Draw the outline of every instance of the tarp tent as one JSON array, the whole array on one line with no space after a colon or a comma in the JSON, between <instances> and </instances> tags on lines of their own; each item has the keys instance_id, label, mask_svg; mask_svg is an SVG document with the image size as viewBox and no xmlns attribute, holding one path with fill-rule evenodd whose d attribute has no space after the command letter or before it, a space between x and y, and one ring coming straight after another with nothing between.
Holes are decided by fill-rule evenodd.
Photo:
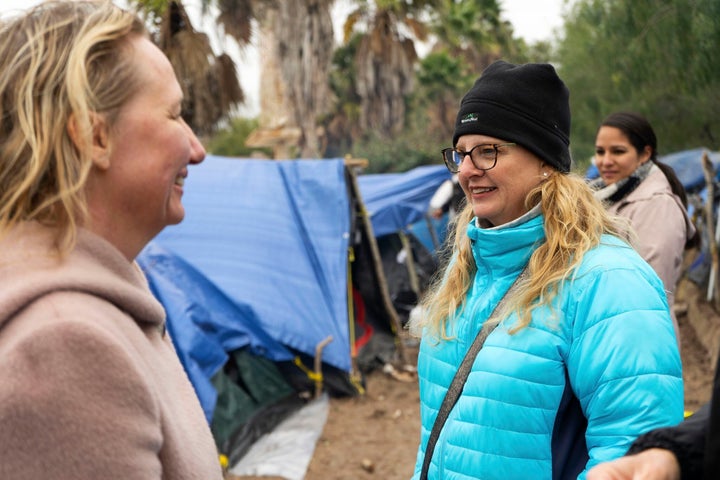
<instances>
[{"instance_id":1,"label":"tarp tent","mask_svg":"<svg viewBox=\"0 0 720 480\"><path fill-rule=\"evenodd\" d=\"M430 199L440 184L451 178L451 174L444 165L420 166L404 173L370 174L359 176L358 181L363 200L372 222L374 234L378 237L407 229L408 226L424 220Z\"/></svg>"},{"instance_id":2,"label":"tarp tent","mask_svg":"<svg viewBox=\"0 0 720 480\"><path fill-rule=\"evenodd\" d=\"M289 380L292 376L282 374L292 370L292 353L269 336L261 327L254 311L249 305L233 302L203 275L180 257L153 243L146 248L137 260L147 275L151 289L166 309L168 330L178 353L198 396L220 451L229 456L233 463L244 454L258 437L275 426L304 404Z\"/></svg>"},{"instance_id":3,"label":"tarp tent","mask_svg":"<svg viewBox=\"0 0 720 480\"><path fill-rule=\"evenodd\" d=\"M153 242L181 257L200 272L234 302L251 306L261 327L279 343L302 352L314 353L316 345L329 335L335 338L323 351L323 361L345 371L350 371L347 322L337 320L347 318L346 280L350 219L349 203L342 160L319 161L305 160L275 162L262 160L238 159L209 156L199 168L191 168L186 182L183 200L187 215L182 223L165 229Z\"/></svg>"},{"instance_id":4,"label":"tarp tent","mask_svg":"<svg viewBox=\"0 0 720 480\"><path fill-rule=\"evenodd\" d=\"M452 177L445 165L419 166L404 173L372 174L358 176L359 187L367 212L370 217L388 285L388 290L394 307L400 317L400 322L404 324L435 271L437 266L434 254L444 234L443 224L428 218L427 213L429 201L441 183Z\"/></svg>"},{"instance_id":5,"label":"tarp tent","mask_svg":"<svg viewBox=\"0 0 720 480\"><path fill-rule=\"evenodd\" d=\"M705 148L694 149L676 152L666 155L660 156L659 160L671 166L688 193L697 192L705 188L706 185L702 165L702 155L706 151L716 173L720 165L720 152L713 152Z\"/></svg>"},{"instance_id":6,"label":"tarp tent","mask_svg":"<svg viewBox=\"0 0 720 480\"><path fill-rule=\"evenodd\" d=\"M363 387L353 380L353 355L370 351L371 361L386 355L368 347L385 332L394 341L392 313L381 300L374 262L368 258L373 245L363 227L366 208L362 203L356 184L342 160L313 160L271 161L208 156L201 166L190 169L183 200L187 215L181 224L166 228L142 253L138 260L147 274L153 291L166 307L171 335L210 421L217 424L217 395L225 396L224 384L240 383L256 417L284 402L289 385L295 395L313 385L313 362L316 346L331 335L333 339L322 351L324 385L339 394L354 394ZM271 376L278 388L269 395L271 402L264 403L244 378L238 378L239 364L257 357L268 361L264 367L280 372ZM238 437L235 427L223 429L219 446L227 452ZM431 194L444 177L440 174L427 179L425 204L415 210L424 212ZM366 309L362 323L356 317L360 305Z\"/></svg>"}]
</instances>

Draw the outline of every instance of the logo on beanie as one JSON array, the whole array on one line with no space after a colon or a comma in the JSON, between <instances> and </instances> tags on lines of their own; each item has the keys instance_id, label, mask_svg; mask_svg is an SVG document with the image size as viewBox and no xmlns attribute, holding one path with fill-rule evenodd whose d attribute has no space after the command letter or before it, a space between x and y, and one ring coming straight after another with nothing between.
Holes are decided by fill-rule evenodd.
<instances>
[{"instance_id":1,"label":"logo on beanie","mask_svg":"<svg viewBox=\"0 0 720 480\"><path fill-rule=\"evenodd\" d=\"M479 117L477 113L469 113L465 115L460 119L460 123L463 124L470 122L477 122Z\"/></svg>"}]
</instances>

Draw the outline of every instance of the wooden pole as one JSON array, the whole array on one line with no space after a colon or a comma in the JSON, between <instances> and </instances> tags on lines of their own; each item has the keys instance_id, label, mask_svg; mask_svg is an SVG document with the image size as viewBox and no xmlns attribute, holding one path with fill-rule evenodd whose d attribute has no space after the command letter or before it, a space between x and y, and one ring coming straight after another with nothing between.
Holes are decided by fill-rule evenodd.
<instances>
[{"instance_id":1,"label":"wooden pole","mask_svg":"<svg viewBox=\"0 0 720 480\"><path fill-rule=\"evenodd\" d=\"M316 345L314 361L315 385L315 398L319 398L322 392L323 381L322 368L322 352L326 345L332 341L334 338L330 335Z\"/></svg>"},{"instance_id":2,"label":"wooden pole","mask_svg":"<svg viewBox=\"0 0 720 480\"><path fill-rule=\"evenodd\" d=\"M705 217L709 248L711 259L711 266L708 283L707 300L709 302L718 297L717 277L718 273L718 247L716 237L719 234L715 232L714 219L714 179L715 175L714 168L706 152L703 152L702 159L702 164L707 190L707 196L705 206Z\"/></svg>"},{"instance_id":3,"label":"wooden pole","mask_svg":"<svg viewBox=\"0 0 720 480\"><path fill-rule=\"evenodd\" d=\"M410 284L412 289L419 299L421 293L420 289L420 285L415 265L413 253L408 237L403 231L398 232L404 250L406 255L405 262L408 273Z\"/></svg>"},{"instance_id":4,"label":"wooden pole","mask_svg":"<svg viewBox=\"0 0 720 480\"><path fill-rule=\"evenodd\" d=\"M435 250L436 252L440 249L440 245L438 237L437 232L431 218L428 214L425 214L424 218Z\"/></svg>"},{"instance_id":5,"label":"wooden pole","mask_svg":"<svg viewBox=\"0 0 720 480\"><path fill-rule=\"evenodd\" d=\"M407 356L404 344L400 338L400 334L402 327L397 312L392 304L386 279L384 272L378 247L376 242L370 217L365 209L365 207L354 170L352 168L348 168L351 189L357 200L360 210L359 215L366 233L368 242L370 249L379 289L386 311L390 317L392 327L396 336L396 343L400 360L403 364L407 364Z\"/></svg>"}]
</instances>

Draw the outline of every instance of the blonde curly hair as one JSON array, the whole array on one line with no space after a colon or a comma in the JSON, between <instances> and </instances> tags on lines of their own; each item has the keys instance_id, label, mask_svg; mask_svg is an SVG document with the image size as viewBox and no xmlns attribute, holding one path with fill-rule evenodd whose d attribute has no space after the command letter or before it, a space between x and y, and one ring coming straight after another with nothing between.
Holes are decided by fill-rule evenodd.
<instances>
[{"instance_id":1,"label":"blonde curly hair","mask_svg":"<svg viewBox=\"0 0 720 480\"><path fill-rule=\"evenodd\" d=\"M77 239L77 229L87 219L88 211L83 189L92 165L89 146L92 138L92 115L102 115L111 126L119 109L137 90L136 72L126 51L131 35L148 35L145 26L137 16L106 1L60 1L40 4L17 18L0 23L0 172L0 236L21 222L34 220L56 228L56 245L61 254L70 250ZM78 135L75 143L70 136L68 129L71 122Z\"/></svg>"},{"instance_id":2,"label":"blonde curly hair","mask_svg":"<svg viewBox=\"0 0 720 480\"><path fill-rule=\"evenodd\" d=\"M611 234L630 240L627 223L609 214L600 202L594 197L593 192L581 177L573 173L565 174L554 171L549 177L527 195L525 205L529 209L538 204L544 217L546 241L532 253L527 268L527 274L521 281L515 292L495 318L502 319L514 311L518 313L519 321L509 332L514 333L528 326L534 309L551 303L558 293L558 288L582 262L585 253L599 244L603 234ZM467 226L474 216L472 206L467 204L450 227L452 234L441 255L447 265L437 273L421 301L422 313L409 327L414 335L419 336L424 328L438 340L449 340L448 326L464 308L467 295L476 272Z\"/></svg>"}]
</instances>

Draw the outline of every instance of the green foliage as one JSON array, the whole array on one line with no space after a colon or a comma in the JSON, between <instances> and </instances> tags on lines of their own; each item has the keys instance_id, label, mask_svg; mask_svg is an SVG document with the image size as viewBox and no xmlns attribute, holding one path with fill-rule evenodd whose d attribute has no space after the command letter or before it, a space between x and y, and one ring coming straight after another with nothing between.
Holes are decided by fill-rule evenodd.
<instances>
[{"instance_id":1,"label":"green foliage","mask_svg":"<svg viewBox=\"0 0 720 480\"><path fill-rule=\"evenodd\" d=\"M170 0L127 0L128 6L133 7L142 15L148 24L156 28L159 26L162 17L169 5Z\"/></svg>"},{"instance_id":2,"label":"green foliage","mask_svg":"<svg viewBox=\"0 0 720 480\"><path fill-rule=\"evenodd\" d=\"M660 154L702 146L717 150L720 146L720 117L716 114L720 109L720 56L716 53L720 41L720 2L713 0L577 0L565 21L565 35L558 49L560 73L570 89L573 120L572 144L574 157L581 160L589 159L592 154L597 127L604 117L616 110L633 110L645 115L657 132Z\"/></svg>"},{"instance_id":3,"label":"green foliage","mask_svg":"<svg viewBox=\"0 0 720 480\"><path fill-rule=\"evenodd\" d=\"M359 34L354 34L347 43L337 48L333 53L329 82L331 89L341 103L347 102L359 105L360 100L355 83L355 79L357 74L354 60L361 37Z\"/></svg>"},{"instance_id":4,"label":"green foliage","mask_svg":"<svg viewBox=\"0 0 720 480\"><path fill-rule=\"evenodd\" d=\"M448 95L459 101L460 96L471 87L475 78L475 74L464 71L461 60L450 55L446 50L430 53L421 59L416 78L418 85L417 95L429 100Z\"/></svg>"},{"instance_id":5,"label":"green foliage","mask_svg":"<svg viewBox=\"0 0 720 480\"><path fill-rule=\"evenodd\" d=\"M477 76L482 68L496 59L513 49L512 28L506 23L501 21L499 3L495 0L444 0L434 12L432 28L438 38L439 45L451 52L455 56L463 59L462 68L466 70L466 74Z\"/></svg>"},{"instance_id":6,"label":"green foliage","mask_svg":"<svg viewBox=\"0 0 720 480\"><path fill-rule=\"evenodd\" d=\"M475 76L463 70L460 59L452 56L446 51L437 51L429 54L421 60L416 77L417 85L414 93L407 98L407 113L404 129L397 135L388 139L371 131L353 146L353 157L368 158L370 162L367 171L373 173L402 172L421 165L441 163L440 149L443 145L450 144L457 107L463 94L472 86Z\"/></svg>"},{"instance_id":7,"label":"green foliage","mask_svg":"<svg viewBox=\"0 0 720 480\"><path fill-rule=\"evenodd\" d=\"M355 61L360 37L356 35L335 51L329 81L337 103L332 113L319 121L328 134L328 155L339 156L345 152L370 160L370 172L402 171L422 164L439 163L438 149L449 143L458 103L483 67L499 57L515 63L546 62L554 63L570 89L573 126L571 144L578 171L586 168L592 153L597 126L605 116L616 110L632 110L644 114L655 127L662 153L701 146L720 150L720 56L716 53L720 40L720 0L573 0L566 14L562 35L556 43L542 42L530 45L515 37L512 26L501 17L500 1L494 0L353 0L358 10L387 9L396 15L427 23L435 41L430 52L416 64L413 93L406 98L406 122L401 132L387 141L376 132L360 130L361 109L356 80L360 76ZM208 142L209 150L218 155L249 156L254 151L244 146L244 141L257 124L257 120L235 119ZM141 5L150 19L158 17L169 0L127 0L132 5ZM205 6L214 0L203 0Z\"/></svg>"},{"instance_id":8,"label":"green foliage","mask_svg":"<svg viewBox=\"0 0 720 480\"><path fill-rule=\"evenodd\" d=\"M272 158L272 150L265 148L261 149L245 147L245 142L250 133L257 128L259 123L257 119L235 118L230 121L229 127L218 130L206 143L207 151L215 155L234 157L255 157L260 156L266 158Z\"/></svg>"},{"instance_id":9,"label":"green foliage","mask_svg":"<svg viewBox=\"0 0 720 480\"><path fill-rule=\"evenodd\" d=\"M439 149L450 144L458 105L464 93L468 91L484 66L501 57L513 61L526 61L530 51L522 40L513 38L511 25L501 19L498 0L440 0L434 3L435 9L431 12L429 25L436 37L436 42L430 53L421 59L416 69L414 92L406 98L406 119L403 131L389 139L384 139L376 132L366 132L353 144L352 155L359 158L368 158L370 162L368 172L401 172L420 165L441 163ZM347 76L340 75L338 79L331 81L338 97L343 98L341 86L351 82ZM343 69L341 73L350 74L350 69ZM550 52L548 47L541 51ZM336 55L336 66L339 59Z\"/></svg>"},{"instance_id":10,"label":"green foliage","mask_svg":"<svg viewBox=\"0 0 720 480\"><path fill-rule=\"evenodd\" d=\"M418 137L412 133L403 132L399 135L388 140L372 131L367 137L355 143L352 150L352 157L357 158L366 158L370 161L366 173L381 173L404 172L420 165L439 164L441 159L439 143L429 141L423 141L422 137Z\"/></svg>"},{"instance_id":11,"label":"green foliage","mask_svg":"<svg viewBox=\"0 0 720 480\"><path fill-rule=\"evenodd\" d=\"M552 43L547 41L540 41L527 45L521 38L518 42L518 49L512 53L510 53L503 58L510 62L518 64L523 63L554 63L556 55Z\"/></svg>"}]
</instances>

